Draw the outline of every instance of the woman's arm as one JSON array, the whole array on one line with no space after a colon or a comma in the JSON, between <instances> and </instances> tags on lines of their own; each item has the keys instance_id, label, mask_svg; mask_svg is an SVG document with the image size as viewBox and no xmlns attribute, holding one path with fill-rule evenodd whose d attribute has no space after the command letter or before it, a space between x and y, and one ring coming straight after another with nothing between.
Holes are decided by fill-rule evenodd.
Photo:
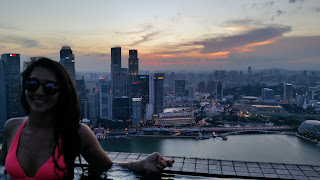
<instances>
[{"instance_id":1,"label":"woman's arm","mask_svg":"<svg viewBox=\"0 0 320 180\"><path fill-rule=\"evenodd\" d=\"M80 124L79 130L79 134L81 139L81 154L88 163L90 167L100 169L110 169L113 163L109 158L100 145L96 137L89 127L88 126L84 124Z\"/></svg>"},{"instance_id":2,"label":"woman's arm","mask_svg":"<svg viewBox=\"0 0 320 180\"><path fill-rule=\"evenodd\" d=\"M155 152L151 154L146 158L146 159L138 161L124 162L114 162L114 164L121 166L125 168L129 168L130 170L139 171L144 171L154 173L161 173L162 170L167 167L171 167L174 162L174 160L168 160L161 156L159 153Z\"/></svg>"},{"instance_id":3,"label":"woman's arm","mask_svg":"<svg viewBox=\"0 0 320 180\"><path fill-rule=\"evenodd\" d=\"M111 168L112 164L115 164L125 168L129 168L130 170L139 171L143 171L155 173L159 173L166 167L171 167L175 160L167 160L158 153L153 153L149 155L146 159L138 161L126 162L112 162L102 148L99 143L96 137L91 130L87 125L81 124L79 130L82 146L81 153L85 160L89 163L89 167L101 169L107 169Z\"/></svg>"}]
</instances>

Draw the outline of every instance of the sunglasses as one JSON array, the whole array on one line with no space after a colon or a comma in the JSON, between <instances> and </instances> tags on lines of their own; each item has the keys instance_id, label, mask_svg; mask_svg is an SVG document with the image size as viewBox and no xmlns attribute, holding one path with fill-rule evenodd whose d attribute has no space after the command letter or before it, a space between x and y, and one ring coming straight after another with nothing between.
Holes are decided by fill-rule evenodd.
<instances>
[{"instance_id":1,"label":"sunglasses","mask_svg":"<svg viewBox=\"0 0 320 180\"><path fill-rule=\"evenodd\" d=\"M51 96L55 94L59 91L59 85L55 82L51 81L47 81L44 83L43 84L39 82L39 80L35 78L29 78L25 80L23 84L24 88L25 89L30 92L36 92L41 85L45 94L49 96Z\"/></svg>"}]
</instances>

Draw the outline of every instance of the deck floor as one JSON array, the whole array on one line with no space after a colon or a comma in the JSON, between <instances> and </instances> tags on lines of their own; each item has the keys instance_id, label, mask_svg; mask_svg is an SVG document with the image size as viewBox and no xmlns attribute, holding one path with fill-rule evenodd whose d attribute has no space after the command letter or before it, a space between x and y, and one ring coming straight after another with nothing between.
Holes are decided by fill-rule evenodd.
<instances>
[{"instance_id":1,"label":"deck floor","mask_svg":"<svg viewBox=\"0 0 320 180\"><path fill-rule=\"evenodd\" d=\"M297 179L316 180L320 180L320 166L291 164L273 163L250 162L238 161L233 161L210 159L190 158L186 157L166 156L164 157L176 160L172 167L164 169L164 173L188 175L207 177L235 178L258 179ZM106 152L109 157L112 161L123 161L128 162L136 160L140 160L146 158L147 154L134 153L114 152Z\"/></svg>"}]
</instances>

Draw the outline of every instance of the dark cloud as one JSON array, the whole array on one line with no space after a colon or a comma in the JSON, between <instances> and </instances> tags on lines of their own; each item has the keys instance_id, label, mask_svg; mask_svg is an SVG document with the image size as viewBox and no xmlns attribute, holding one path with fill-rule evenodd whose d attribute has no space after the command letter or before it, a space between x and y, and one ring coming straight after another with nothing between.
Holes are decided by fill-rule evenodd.
<instances>
[{"instance_id":1,"label":"dark cloud","mask_svg":"<svg viewBox=\"0 0 320 180\"><path fill-rule=\"evenodd\" d=\"M279 10L277 10L275 15L273 15L271 19L274 20L275 17L279 17L283 15L284 13L285 15L285 11L281 10L277 9Z\"/></svg>"},{"instance_id":2,"label":"dark cloud","mask_svg":"<svg viewBox=\"0 0 320 180\"><path fill-rule=\"evenodd\" d=\"M265 41L271 39L282 36L285 33L287 33L291 31L291 26L271 26L263 28L262 28L249 31L243 34L236 35L232 36L213 38L206 39L202 41L196 42L194 42L188 45L203 45L202 53L212 53L224 51L230 51L230 49L241 46L257 42Z\"/></svg>"},{"instance_id":3,"label":"dark cloud","mask_svg":"<svg viewBox=\"0 0 320 180\"><path fill-rule=\"evenodd\" d=\"M263 8L270 7L274 5L274 1L268 1L270 2L260 3L253 3L251 7L254 8Z\"/></svg>"},{"instance_id":4,"label":"dark cloud","mask_svg":"<svg viewBox=\"0 0 320 180\"><path fill-rule=\"evenodd\" d=\"M152 32L150 33L149 33L145 35L141 36L142 39L135 42L131 44L130 45L130 46L134 46L148 41L152 40L154 36L156 36L161 32Z\"/></svg>"},{"instance_id":5,"label":"dark cloud","mask_svg":"<svg viewBox=\"0 0 320 180\"><path fill-rule=\"evenodd\" d=\"M38 47L40 46L38 42L34 40L23 37L11 36L6 36L8 37L4 37L0 38L0 42L4 43L8 43L17 44L21 46L21 47L30 48L34 47Z\"/></svg>"},{"instance_id":6,"label":"dark cloud","mask_svg":"<svg viewBox=\"0 0 320 180\"><path fill-rule=\"evenodd\" d=\"M320 12L320 8L316 8L315 10L316 12Z\"/></svg>"},{"instance_id":7,"label":"dark cloud","mask_svg":"<svg viewBox=\"0 0 320 180\"><path fill-rule=\"evenodd\" d=\"M276 11L276 15L279 16L283 15L285 12L285 11L277 9L279 10Z\"/></svg>"},{"instance_id":8,"label":"dark cloud","mask_svg":"<svg viewBox=\"0 0 320 180\"><path fill-rule=\"evenodd\" d=\"M289 4L290 3L303 2L305 0L289 0Z\"/></svg>"}]
</instances>

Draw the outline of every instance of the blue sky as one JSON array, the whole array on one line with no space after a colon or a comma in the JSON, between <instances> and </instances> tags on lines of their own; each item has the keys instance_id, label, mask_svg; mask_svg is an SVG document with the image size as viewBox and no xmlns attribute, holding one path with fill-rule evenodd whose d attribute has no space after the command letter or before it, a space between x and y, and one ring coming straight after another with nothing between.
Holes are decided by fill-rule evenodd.
<instances>
[{"instance_id":1,"label":"blue sky","mask_svg":"<svg viewBox=\"0 0 320 180\"><path fill-rule=\"evenodd\" d=\"M26 60L31 56L46 56L59 61L59 52L62 46L69 45L75 54L76 66L76 71L110 71L110 47L122 46L122 66L127 67L128 49L138 49L141 70L201 70L232 69L239 70L246 69L250 65L253 69L272 68L316 70L320 68L320 1L316 0L187 0L164 0L160 1L146 0L119 0L115 1L103 0L82 1L84 0L54 1L44 0L40 1L30 0L26 1L10 0L0 0L0 54L7 53L21 53L22 60Z\"/></svg>"}]
</instances>

